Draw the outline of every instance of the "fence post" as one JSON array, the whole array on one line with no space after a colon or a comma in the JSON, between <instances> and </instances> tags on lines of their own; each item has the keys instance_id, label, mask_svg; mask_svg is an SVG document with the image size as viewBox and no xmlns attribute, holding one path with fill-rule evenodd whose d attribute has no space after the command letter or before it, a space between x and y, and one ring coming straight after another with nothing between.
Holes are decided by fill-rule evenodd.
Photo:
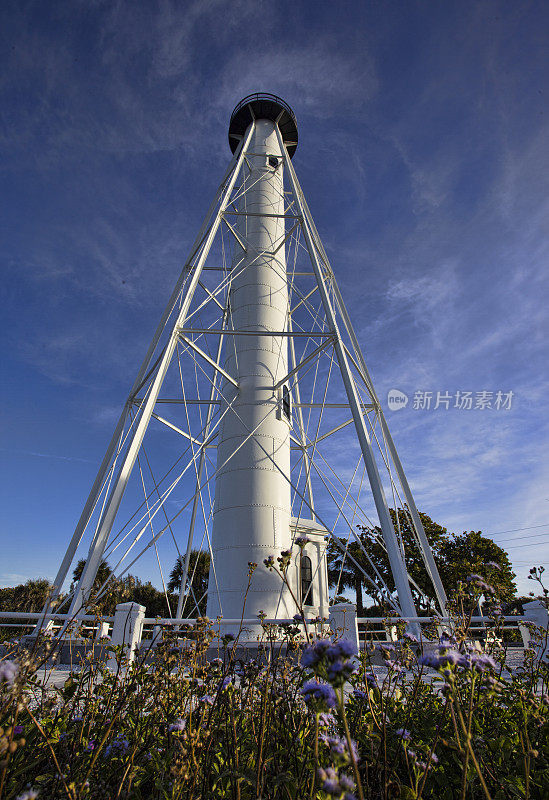
<instances>
[{"instance_id":1,"label":"fence post","mask_svg":"<svg viewBox=\"0 0 549 800\"><path fill-rule=\"evenodd\" d=\"M97 642L104 638L109 638L109 633L110 623L106 622L99 622L96 633L95 640Z\"/></svg>"},{"instance_id":2,"label":"fence post","mask_svg":"<svg viewBox=\"0 0 549 800\"><path fill-rule=\"evenodd\" d=\"M340 603L329 607L329 615L330 627L333 632L333 638L341 639L345 639L351 642L358 654L360 649L356 609L356 605L349 603Z\"/></svg>"},{"instance_id":3,"label":"fence post","mask_svg":"<svg viewBox=\"0 0 549 800\"><path fill-rule=\"evenodd\" d=\"M530 645L536 652L537 658L545 661L549 660L549 648L548 644L549 630L549 611L544 603L539 600L523 603L524 619L531 622L542 630L541 635L541 641L530 641ZM523 640L526 638L531 638L528 628L528 637L523 636ZM520 626L521 628L526 626Z\"/></svg>"},{"instance_id":4,"label":"fence post","mask_svg":"<svg viewBox=\"0 0 549 800\"><path fill-rule=\"evenodd\" d=\"M398 641L399 636L398 635L398 629L396 625L388 623L384 626L386 637L386 642L394 642Z\"/></svg>"},{"instance_id":5,"label":"fence post","mask_svg":"<svg viewBox=\"0 0 549 800\"><path fill-rule=\"evenodd\" d=\"M132 662L135 656L135 651L141 640L143 621L146 609L138 603L131 602L116 605L111 641L111 645L115 646L124 645L124 655L128 658L128 663ZM111 668L116 668L117 659L112 654L107 664Z\"/></svg>"}]
</instances>

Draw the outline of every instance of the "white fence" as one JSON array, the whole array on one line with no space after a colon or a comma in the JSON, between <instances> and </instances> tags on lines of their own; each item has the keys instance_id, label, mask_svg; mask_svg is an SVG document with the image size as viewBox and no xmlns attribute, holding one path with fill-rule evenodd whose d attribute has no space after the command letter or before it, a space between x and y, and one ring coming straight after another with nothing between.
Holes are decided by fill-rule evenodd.
<instances>
[{"instance_id":1,"label":"white fence","mask_svg":"<svg viewBox=\"0 0 549 800\"><path fill-rule=\"evenodd\" d=\"M133 659L137 647L154 647L162 638L162 630L173 630L181 638L185 638L185 631L196 626L199 620L186 618L145 618L146 608L136 603L125 603L117 606L115 616L98 618L91 615L80 615L74 619L67 614L0 611L0 627L20 628L27 635L38 628L62 636L73 645L98 643L124 646L129 660ZM356 617L356 607L350 603L331 606L329 620L309 619L219 619L211 623L219 638L223 637L225 626L260 633L270 625L306 625L309 631L318 635L330 635L350 639L358 650L362 641L368 638L386 641L398 639L398 626L404 624L409 628L420 632L419 638L432 641L445 630L451 630L451 620L433 616L422 616L406 618L394 617ZM488 643L500 644L502 632L519 629L524 648L533 645L539 657L548 658L547 641L531 640L529 623L547 632L549 625L549 611L539 600L523 604L525 616L503 616L496 635L492 618L482 616L471 617L469 630L472 638L482 638ZM431 628L431 635L423 637L422 630ZM254 642L248 637L245 644L252 647Z\"/></svg>"}]
</instances>

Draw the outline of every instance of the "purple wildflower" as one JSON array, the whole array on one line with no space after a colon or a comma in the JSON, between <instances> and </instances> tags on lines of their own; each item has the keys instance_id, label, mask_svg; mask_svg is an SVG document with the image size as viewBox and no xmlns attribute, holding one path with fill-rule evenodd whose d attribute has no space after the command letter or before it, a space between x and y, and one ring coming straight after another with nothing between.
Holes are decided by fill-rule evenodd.
<instances>
[{"instance_id":1,"label":"purple wildflower","mask_svg":"<svg viewBox=\"0 0 549 800\"><path fill-rule=\"evenodd\" d=\"M348 662L336 662L333 664L328 666L328 678L334 685L339 686L343 685L352 674L357 671L358 667L351 662L347 661Z\"/></svg>"},{"instance_id":2,"label":"purple wildflower","mask_svg":"<svg viewBox=\"0 0 549 800\"><path fill-rule=\"evenodd\" d=\"M440 653L441 660L442 658L445 664L453 665L454 666L459 663L460 655L458 651L452 649L448 649Z\"/></svg>"},{"instance_id":3,"label":"purple wildflower","mask_svg":"<svg viewBox=\"0 0 549 800\"><path fill-rule=\"evenodd\" d=\"M332 708L336 706L337 700L334 690L329 684L322 684L315 680L310 680L301 688L300 692L303 696L305 702L309 703L313 701L324 705L328 708Z\"/></svg>"},{"instance_id":4,"label":"purple wildflower","mask_svg":"<svg viewBox=\"0 0 549 800\"><path fill-rule=\"evenodd\" d=\"M21 794L17 796L16 800L36 800L39 794L38 790L31 789L25 791Z\"/></svg>"},{"instance_id":5,"label":"purple wildflower","mask_svg":"<svg viewBox=\"0 0 549 800\"><path fill-rule=\"evenodd\" d=\"M391 660L392 659L383 659L383 662L386 667L396 673L402 672L402 666L396 662Z\"/></svg>"},{"instance_id":6,"label":"purple wildflower","mask_svg":"<svg viewBox=\"0 0 549 800\"><path fill-rule=\"evenodd\" d=\"M447 668L449 666L454 666L462 663L462 654L454 650L443 647L439 647L437 652L424 655L418 659L418 663L423 666L431 667L432 669L439 670Z\"/></svg>"},{"instance_id":7,"label":"purple wildflower","mask_svg":"<svg viewBox=\"0 0 549 800\"><path fill-rule=\"evenodd\" d=\"M457 645L457 641L454 637L449 635L449 634L445 632L440 636L439 641L440 645L448 648L450 647L454 647Z\"/></svg>"},{"instance_id":8,"label":"purple wildflower","mask_svg":"<svg viewBox=\"0 0 549 800\"><path fill-rule=\"evenodd\" d=\"M467 582L475 584L477 588L486 594L494 594L495 592L494 588L491 585L487 584L481 576L477 574L472 574L467 577Z\"/></svg>"},{"instance_id":9,"label":"purple wildflower","mask_svg":"<svg viewBox=\"0 0 549 800\"><path fill-rule=\"evenodd\" d=\"M169 725L168 730L170 732L179 732L185 730L186 724L186 720L178 718L175 722Z\"/></svg>"},{"instance_id":10,"label":"purple wildflower","mask_svg":"<svg viewBox=\"0 0 549 800\"><path fill-rule=\"evenodd\" d=\"M318 716L318 721L319 727L329 727L335 723L335 719L331 713L324 712L320 712Z\"/></svg>"},{"instance_id":11,"label":"purple wildflower","mask_svg":"<svg viewBox=\"0 0 549 800\"><path fill-rule=\"evenodd\" d=\"M473 657L473 665L476 670L480 672L483 672L490 669L495 670L497 669L497 664L494 659L490 656L486 654L479 654Z\"/></svg>"},{"instance_id":12,"label":"purple wildflower","mask_svg":"<svg viewBox=\"0 0 549 800\"><path fill-rule=\"evenodd\" d=\"M275 560L273 555L272 555L263 560L264 565L268 568L270 569L274 567Z\"/></svg>"},{"instance_id":13,"label":"purple wildflower","mask_svg":"<svg viewBox=\"0 0 549 800\"><path fill-rule=\"evenodd\" d=\"M317 664L324 658L326 651L330 646L331 644L330 640L320 639L305 649L301 661L302 666L307 667L313 667Z\"/></svg>"},{"instance_id":14,"label":"purple wildflower","mask_svg":"<svg viewBox=\"0 0 549 800\"><path fill-rule=\"evenodd\" d=\"M354 781L347 776L345 775L340 775L339 778L340 786L344 789L349 789L351 790L355 788L355 784Z\"/></svg>"},{"instance_id":15,"label":"purple wildflower","mask_svg":"<svg viewBox=\"0 0 549 800\"><path fill-rule=\"evenodd\" d=\"M22 734L24 729L23 726L19 725L15 725L13 729L13 733L15 736L20 735Z\"/></svg>"},{"instance_id":16,"label":"purple wildflower","mask_svg":"<svg viewBox=\"0 0 549 800\"><path fill-rule=\"evenodd\" d=\"M333 645L333 653L338 657L351 657L356 655L356 648L350 641L346 639L342 639Z\"/></svg>"},{"instance_id":17,"label":"purple wildflower","mask_svg":"<svg viewBox=\"0 0 549 800\"><path fill-rule=\"evenodd\" d=\"M406 741L410 739L411 735L410 731L404 728L400 728L395 731L396 735L400 737L402 740L406 740Z\"/></svg>"},{"instance_id":18,"label":"purple wildflower","mask_svg":"<svg viewBox=\"0 0 549 800\"><path fill-rule=\"evenodd\" d=\"M346 757L347 752L346 744L345 740L334 737L324 736L320 737L324 743L330 748L330 752L332 756Z\"/></svg>"},{"instance_id":19,"label":"purple wildflower","mask_svg":"<svg viewBox=\"0 0 549 800\"><path fill-rule=\"evenodd\" d=\"M337 774L336 770L332 767L325 768L319 768L317 773L320 780L323 781L327 778L337 778Z\"/></svg>"},{"instance_id":20,"label":"purple wildflower","mask_svg":"<svg viewBox=\"0 0 549 800\"><path fill-rule=\"evenodd\" d=\"M298 547L302 548L311 540L306 535L302 535L297 537L296 536L295 543Z\"/></svg>"},{"instance_id":21,"label":"purple wildflower","mask_svg":"<svg viewBox=\"0 0 549 800\"><path fill-rule=\"evenodd\" d=\"M330 736L322 735L321 739L329 748L332 756L342 758L346 760L350 760L350 756L346 739ZM352 754L356 762L360 761L356 744L353 740L351 743L352 749Z\"/></svg>"},{"instance_id":22,"label":"purple wildflower","mask_svg":"<svg viewBox=\"0 0 549 800\"><path fill-rule=\"evenodd\" d=\"M326 777L323 781L322 787L324 791L328 794L332 795L336 795L340 794L339 787L339 782L336 775L336 777Z\"/></svg>"},{"instance_id":23,"label":"purple wildflower","mask_svg":"<svg viewBox=\"0 0 549 800\"><path fill-rule=\"evenodd\" d=\"M17 676L19 669L18 665L14 661L10 660L5 660L0 663L0 683L4 681L8 683L11 686L14 682Z\"/></svg>"},{"instance_id":24,"label":"purple wildflower","mask_svg":"<svg viewBox=\"0 0 549 800\"><path fill-rule=\"evenodd\" d=\"M429 667L436 669L440 666L439 662L438 657L433 654L425 654L418 659L418 663L420 666Z\"/></svg>"},{"instance_id":25,"label":"purple wildflower","mask_svg":"<svg viewBox=\"0 0 549 800\"><path fill-rule=\"evenodd\" d=\"M122 754L128 749L129 745L128 739L122 736L116 737L111 744L109 744L105 750L105 756L109 757L118 753Z\"/></svg>"},{"instance_id":26,"label":"purple wildflower","mask_svg":"<svg viewBox=\"0 0 549 800\"><path fill-rule=\"evenodd\" d=\"M461 654L457 665L465 669L471 669L472 667L473 655L469 653L465 654Z\"/></svg>"},{"instance_id":27,"label":"purple wildflower","mask_svg":"<svg viewBox=\"0 0 549 800\"><path fill-rule=\"evenodd\" d=\"M351 656L356 654L355 647L346 639L332 644L329 640L319 639L305 650L301 662L303 667L312 667L316 673L326 678L336 686L342 686L350 676L358 668L349 660Z\"/></svg>"},{"instance_id":28,"label":"purple wildflower","mask_svg":"<svg viewBox=\"0 0 549 800\"><path fill-rule=\"evenodd\" d=\"M200 703L212 705L214 702L214 697L210 695L207 694L198 699Z\"/></svg>"},{"instance_id":29,"label":"purple wildflower","mask_svg":"<svg viewBox=\"0 0 549 800\"><path fill-rule=\"evenodd\" d=\"M96 740L93 739L89 740L86 750L88 752L92 752L95 748L95 741Z\"/></svg>"},{"instance_id":30,"label":"purple wildflower","mask_svg":"<svg viewBox=\"0 0 549 800\"><path fill-rule=\"evenodd\" d=\"M330 795L340 797L344 793L343 800L356 800L356 796L350 792L346 791L348 789L354 789L354 783L347 775L338 775L337 771L332 767L328 767L324 769L319 767L317 774L319 779L322 783L322 787L323 791Z\"/></svg>"},{"instance_id":31,"label":"purple wildflower","mask_svg":"<svg viewBox=\"0 0 549 800\"><path fill-rule=\"evenodd\" d=\"M336 770L332 767L328 767L325 769L320 768L318 771L319 780L322 781L322 788L327 794L336 795L341 794L338 776Z\"/></svg>"}]
</instances>

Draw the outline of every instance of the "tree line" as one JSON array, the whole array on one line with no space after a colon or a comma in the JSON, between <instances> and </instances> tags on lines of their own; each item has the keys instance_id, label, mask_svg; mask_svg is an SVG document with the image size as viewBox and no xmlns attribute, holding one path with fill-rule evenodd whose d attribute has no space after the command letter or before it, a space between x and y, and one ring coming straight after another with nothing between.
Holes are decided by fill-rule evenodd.
<instances>
[{"instance_id":1,"label":"tree line","mask_svg":"<svg viewBox=\"0 0 549 800\"><path fill-rule=\"evenodd\" d=\"M357 528L357 538L338 538L338 545L332 540L328 545L327 552L329 585L335 592L335 600L356 602L358 616L376 615L388 609L386 595L380 576L392 593L395 588L380 528ZM426 513L419 514L447 593L451 595L470 574L479 574L486 577L487 564L490 572L490 580L500 600L511 609L524 598L516 598L515 575L507 552L480 531L465 532L459 535L448 533L447 529L435 522ZM133 601L145 606L149 617L164 617L175 616L185 557L178 556L165 587L158 589L149 581L143 581L133 575L115 578L107 562L101 561L94 584L95 593L109 579L106 592L95 602L94 609L99 615L112 616L117 603ZM404 550L406 567L411 578L411 587L419 614L430 614L436 606L434 591L414 537L408 513L400 508L398 513L391 509L392 520ZM205 616L210 558L208 551L191 550L185 600L182 617ZM46 579L30 579L25 584L0 589L0 608L17 611L40 611L53 588ZM73 572L73 587L80 578L86 561L80 559Z\"/></svg>"}]
</instances>

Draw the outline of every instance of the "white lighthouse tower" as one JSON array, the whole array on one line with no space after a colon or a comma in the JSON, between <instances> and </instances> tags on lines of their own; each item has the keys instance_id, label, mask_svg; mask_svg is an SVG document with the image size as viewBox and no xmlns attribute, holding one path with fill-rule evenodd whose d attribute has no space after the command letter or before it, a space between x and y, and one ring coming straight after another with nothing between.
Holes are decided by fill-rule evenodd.
<instances>
[{"instance_id":1,"label":"white lighthouse tower","mask_svg":"<svg viewBox=\"0 0 549 800\"><path fill-rule=\"evenodd\" d=\"M284 246L285 216L283 185L283 157L276 134L276 120L285 109L271 102L261 117L248 123L252 132L248 159L249 167L243 178L235 228L241 241L235 248L232 267L243 265L231 286L229 297L230 326L242 333L235 337L234 347L228 350L223 368L237 380L238 387L226 381L224 394L229 410L221 425L217 453L218 470L216 482L212 542L219 594L211 592L208 598L208 616L215 619L220 613L229 618L241 618L247 581L246 564L250 562L258 563L258 573L251 585L246 602L246 615L254 616L262 610L270 617L291 617L298 611L287 590L281 593L280 578L266 570L262 563L265 557L291 547L290 446L290 411L287 385L275 388L288 372L288 287ZM244 107L247 118L254 110L261 115L261 100ZM230 135L236 133L241 112L238 108L231 124Z\"/></svg>"},{"instance_id":2,"label":"white lighthouse tower","mask_svg":"<svg viewBox=\"0 0 549 800\"><path fill-rule=\"evenodd\" d=\"M122 576L154 551L165 590L161 543L173 541L183 573L176 610L165 596L171 617L197 616L205 601L205 593L198 597L191 563L192 548L209 551L211 563L207 593L207 615L212 619L222 618L228 631L243 618L291 619L301 606L312 617L328 615L327 543L331 541L374 592L405 617L415 617L414 593L422 590L408 576L401 519L406 525L431 579L442 617L446 612L446 597L423 526L333 271L306 202L291 160L297 148L297 124L291 108L280 98L266 93L247 96L232 112L228 137L233 156L191 250L130 392L54 583L59 592L87 534L88 549L81 577L68 598L72 615L106 592L110 578L97 587L96 576L101 559L108 559L114 577ZM359 526L385 549L393 585L387 585L356 532ZM285 550L292 550L287 587L262 561ZM175 447L148 445L155 427L175 437ZM349 542L356 542L362 552L359 562L349 554ZM153 456L156 452L174 462L155 466ZM308 539L303 549L292 545L297 535ZM250 580L249 563L257 565Z\"/></svg>"}]
</instances>

